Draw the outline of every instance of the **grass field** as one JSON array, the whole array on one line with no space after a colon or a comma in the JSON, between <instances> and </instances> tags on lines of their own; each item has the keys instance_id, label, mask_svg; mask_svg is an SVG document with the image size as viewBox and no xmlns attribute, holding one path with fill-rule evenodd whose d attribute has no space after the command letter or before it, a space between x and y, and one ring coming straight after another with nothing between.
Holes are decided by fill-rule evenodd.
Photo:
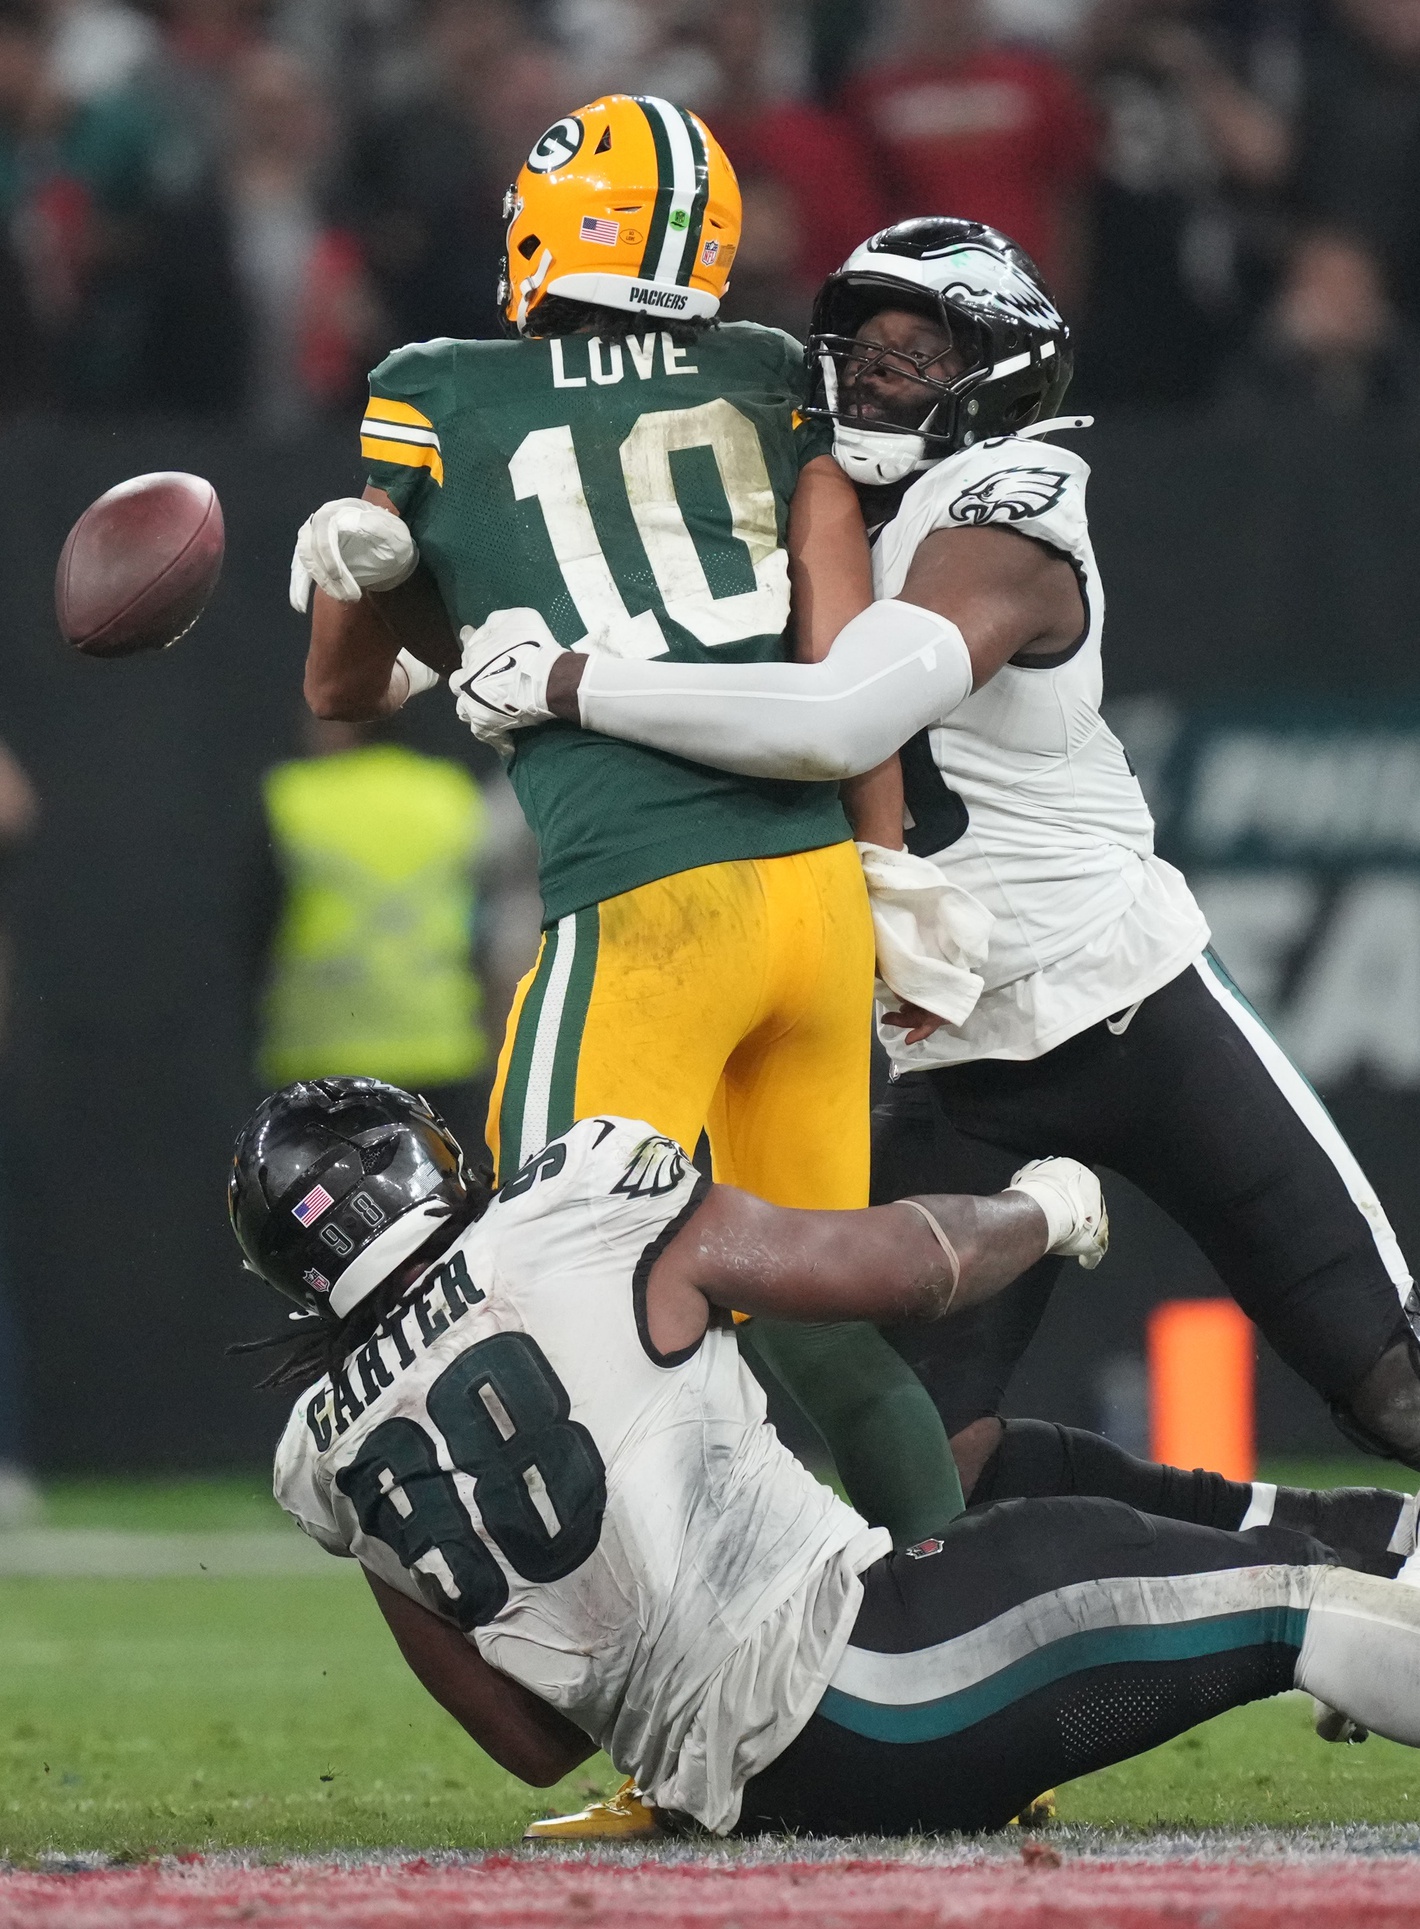
<instances>
[{"instance_id":1,"label":"grass field","mask_svg":"<svg viewBox=\"0 0 1420 1929\"><path fill-rule=\"evenodd\" d=\"M482 1848L513 1842L529 1817L614 1783L609 1763L588 1764L554 1792L530 1791L483 1756L408 1675L354 1566L331 1561L329 1574L234 1578L3 1580L0 1589L0 1854L22 1861L48 1851L103 1850L118 1856L245 1846L273 1855L344 1848ZM1311 1734L1309 1704L1294 1696L1231 1714L1145 1758L1062 1789L1061 1819L1139 1828L1413 1821L1420 1813L1415 1754L1374 1738L1361 1748L1324 1747ZM170 1533L286 1532L258 1476L206 1482L71 1483L50 1494L47 1525ZM1354 1480L1355 1467L1311 1470Z\"/></svg>"}]
</instances>

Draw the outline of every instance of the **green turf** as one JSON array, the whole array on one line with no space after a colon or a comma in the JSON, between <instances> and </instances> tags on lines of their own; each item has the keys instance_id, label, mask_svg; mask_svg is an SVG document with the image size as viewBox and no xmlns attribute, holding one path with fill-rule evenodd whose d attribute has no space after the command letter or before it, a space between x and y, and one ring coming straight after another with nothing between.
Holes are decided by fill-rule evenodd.
<instances>
[{"instance_id":1,"label":"green turf","mask_svg":"<svg viewBox=\"0 0 1420 1929\"><path fill-rule=\"evenodd\" d=\"M3 1581L0 1597L0 1852L23 1859L48 1848L139 1855L151 1850L248 1846L276 1854L339 1848L495 1846L515 1839L528 1817L615 1782L604 1760L586 1765L555 1791L530 1791L492 1764L426 1696L405 1668L356 1572L335 1579ZM1312 1736L1307 1703L1289 1698L1234 1713L1141 1759L1061 1790L1062 1819L1137 1827L1413 1821L1420 1805L1416 1755L1375 1738L1360 1748L1325 1747ZM281 1524L258 1473L208 1479L66 1481L47 1492L49 1524L167 1531L241 1529ZM1280 1480L1374 1481L1377 1469L1358 1462L1267 1467Z\"/></svg>"},{"instance_id":2,"label":"green turf","mask_svg":"<svg viewBox=\"0 0 1420 1929\"><path fill-rule=\"evenodd\" d=\"M306 1580L4 1583L0 1599L0 1847L12 1857L95 1848L136 1855L152 1850L249 1846L275 1853L383 1846L479 1847L511 1842L532 1814L615 1779L605 1762L579 1769L559 1791L530 1791L490 1763L426 1697L405 1669L357 1576L348 1585ZM1361 1748L1326 1747L1311 1734L1308 1703L1292 1697L1232 1714L1146 1757L1061 1790L1061 1818L1134 1827L1414 1820L1420 1783L1413 1753L1373 1738Z\"/></svg>"},{"instance_id":3,"label":"green turf","mask_svg":"<svg viewBox=\"0 0 1420 1929\"><path fill-rule=\"evenodd\" d=\"M270 1469L261 1466L246 1472L145 1478L98 1476L57 1480L45 1486L42 1524L53 1527L172 1532L253 1531L268 1527L285 1532L288 1524L272 1496Z\"/></svg>"},{"instance_id":4,"label":"green turf","mask_svg":"<svg viewBox=\"0 0 1420 1929\"><path fill-rule=\"evenodd\" d=\"M390 1845L481 1846L511 1841L531 1816L612 1776L604 1763L579 1770L556 1794L530 1790L491 1763L423 1692L405 1667L357 1573L346 1582L296 1579L76 1582L8 1581L0 1590L0 1850L19 1858L50 1848L140 1854L147 1850L244 1845L281 1852Z\"/></svg>"},{"instance_id":5,"label":"green turf","mask_svg":"<svg viewBox=\"0 0 1420 1929\"><path fill-rule=\"evenodd\" d=\"M1263 1460L1258 1469L1258 1477L1272 1482L1300 1487L1327 1488L1346 1485L1387 1487L1413 1493L1420 1484L1420 1474L1397 1464L1380 1460L1357 1457L1352 1459L1286 1458Z\"/></svg>"}]
</instances>

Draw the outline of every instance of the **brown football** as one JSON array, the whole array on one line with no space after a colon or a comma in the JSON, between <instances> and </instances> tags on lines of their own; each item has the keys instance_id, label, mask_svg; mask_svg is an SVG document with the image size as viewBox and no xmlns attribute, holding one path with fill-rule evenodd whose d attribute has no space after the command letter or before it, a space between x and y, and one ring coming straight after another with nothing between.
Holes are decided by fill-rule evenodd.
<instances>
[{"instance_id":1,"label":"brown football","mask_svg":"<svg viewBox=\"0 0 1420 1929\"><path fill-rule=\"evenodd\" d=\"M224 555L224 524L217 494L206 479L180 472L158 472L126 480L99 497L74 524L61 551L55 581L55 605L60 629L67 640L85 654L112 658L171 646L196 622L217 583Z\"/></svg>"}]
</instances>

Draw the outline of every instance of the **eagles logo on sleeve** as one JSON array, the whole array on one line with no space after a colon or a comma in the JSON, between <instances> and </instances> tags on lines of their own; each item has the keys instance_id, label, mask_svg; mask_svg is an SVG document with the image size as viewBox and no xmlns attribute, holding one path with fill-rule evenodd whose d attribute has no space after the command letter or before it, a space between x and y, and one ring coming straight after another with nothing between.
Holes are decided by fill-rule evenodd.
<instances>
[{"instance_id":1,"label":"eagles logo on sleeve","mask_svg":"<svg viewBox=\"0 0 1420 1929\"><path fill-rule=\"evenodd\" d=\"M1070 478L1067 473L1041 468L1012 468L986 477L965 490L951 503L948 513L952 522L979 527L994 522L1019 522L1043 515L1060 502Z\"/></svg>"},{"instance_id":2,"label":"eagles logo on sleeve","mask_svg":"<svg viewBox=\"0 0 1420 1929\"><path fill-rule=\"evenodd\" d=\"M613 1193L633 1197L656 1196L673 1190L683 1180L687 1167L686 1155L680 1145L662 1135L643 1139L636 1147L626 1171L611 1189Z\"/></svg>"}]
</instances>

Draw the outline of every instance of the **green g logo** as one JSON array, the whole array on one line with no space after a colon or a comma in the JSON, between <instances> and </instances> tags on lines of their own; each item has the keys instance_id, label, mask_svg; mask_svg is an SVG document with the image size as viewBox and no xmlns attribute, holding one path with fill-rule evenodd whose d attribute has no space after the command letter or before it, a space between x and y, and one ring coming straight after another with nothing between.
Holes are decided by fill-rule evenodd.
<instances>
[{"instance_id":1,"label":"green g logo","mask_svg":"<svg viewBox=\"0 0 1420 1929\"><path fill-rule=\"evenodd\" d=\"M569 164L579 151L584 139L583 123L573 115L557 122L544 133L532 150L526 164L530 172L546 174Z\"/></svg>"}]
</instances>

